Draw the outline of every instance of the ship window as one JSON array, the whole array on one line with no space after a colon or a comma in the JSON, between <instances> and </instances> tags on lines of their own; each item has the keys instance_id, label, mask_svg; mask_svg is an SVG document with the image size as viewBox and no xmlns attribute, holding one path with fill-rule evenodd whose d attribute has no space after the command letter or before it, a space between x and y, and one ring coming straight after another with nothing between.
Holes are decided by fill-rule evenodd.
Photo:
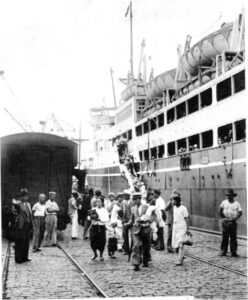
<instances>
[{"instance_id":1,"label":"ship window","mask_svg":"<svg viewBox=\"0 0 248 300\"><path fill-rule=\"evenodd\" d=\"M221 82L217 85L217 101L223 100L224 99L230 96L231 96L232 91L231 90L231 78L227 78L227 79Z\"/></svg>"},{"instance_id":2,"label":"ship window","mask_svg":"<svg viewBox=\"0 0 248 300\"><path fill-rule=\"evenodd\" d=\"M207 131L202 133L202 148L206 148L214 146L213 145L213 131L211 130Z\"/></svg>"},{"instance_id":3,"label":"ship window","mask_svg":"<svg viewBox=\"0 0 248 300\"><path fill-rule=\"evenodd\" d=\"M157 157L157 147L155 147L151 149L151 157L152 159L156 159Z\"/></svg>"},{"instance_id":4,"label":"ship window","mask_svg":"<svg viewBox=\"0 0 248 300\"><path fill-rule=\"evenodd\" d=\"M175 142L171 142L167 144L168 157L169 156L171 156L176 154L176 151Z\"/></svg>"},{"instance_id":5,"label":"ship window","mask_svg":"<svg viewBox=\"0 0 248 300\"><path fill-rule=\"evenodd\" d=\"M143 153L144 152L140 151L139 152L140 161L143 161Z\"/></svg>"},{"instance_id":6,"label":"ship window","mask_svg":"<svg viewBox=\"0 0 248 300\"><path fill-rule=\"evenodd\" d=\"M136 136L141 136L142 134L142 125L140 125L136 127Z\"/></svg>"},{"instance_id":7,"label":"ship window","mask_svg":"<svg viewBox=\"0 0 248 300\"><path fill-rule=\"evenodd\" d=\"M127 132L126 132L122 134L122 137L126 139L127 139Z\"/></svg>"},{"instance_id":8,"label":"ship window","mask_svg":"<svg viewBox=\"0 0 248 300\"><path fill-rule=\"evenodd\" d=\"M199 134L191 136L189 138L189 151L194 151L199 150Z\"/></svg>"},{"instance_id":9,"label":"ship window","mask_svg":"<svg viewBox=\"0 0 248 300\"><path fill-rule=\"evenodd\" d=\"M227 143L231 142L233 137L232 132L232 124L228 124L224 126L218 128L218 143L220 144Z\"/></svg>"},{"instance_id":10,"label":"ship window","mask_svg":"<svg viewBox=\"0 0 248 300\"><path fill-rule=\"evenodd\" d=\"M200 94L201 104L201 108L203 108L212 104L212 89L210 88L204 91Z\"/></svg>"},{"instance_id":11,"label":"ship window","mask_svg":"<svg viewBox=\"0 0 248 300\"><path fill-rule=\"evenodd\" d=\"M155 118L151 118L150 121L150 131L155 130L157 126L157 122L156 117Z\"/></svg>"},{"instance_id":12,"label":"ship window","mask_svg":"<svg viewBox=\"0 0 248 300\"><path fill-rule=\"evenodd\" d=\"M167 113L167 122L168 124L174 121L175 117L175 112L173 107L172 109L168 110Z\"/></svg>"},{"instance_id":13,"label":"ship window","mask_svg":"<svg viewBox=\"0 0 248 300\"><path fill-rule=\"evenodd\" d=\"M235 122L236 136L236 141L237 141L241 140L246 139L246 120L244 120L246 119Z\"/></svg>"},{"instance_id":14,"label":"ship window","mask_svg":"<svg viewBox=\"0 0 248 300\"><path fill-rule=\"evenodd\" d=\"M132 130L128 130L127 135L128 136L128 140L132 140Z\"/></svg>"},{"instance_id":15,"label":"ship window","mask_svg":"<svg viewBox=\"0 0 248 300\"><path fill-rule=\"evenodd\" d=\"M144 160L148 160L149 158L149 153L148 149L146 150L144 150Z\"/></svg>"},{"instance_id":16,"label":"ship window","mask_svg":"<svg viewBox=\"0 0 248 300\"><path fill-rule=\"evenodd\" d=\"M182 103L177 106L176 107L177 119L183 118L186 114L186 106L184 101L183 103Z\"/></svg>"},{"instance_id":17,"label":"ship window","mask_svg":"<svg viewBox=\"0 0 248 300\"><path fill-rule=\"evenodd\" d=\"M158 116L158 127L160 127L164 126L164 114L163 113L159 115Z\"/></svg>"},{"instance_id":18,"label":"ship window","mask_svg":"<svg viewBox=\"0 0 248 300\"><path fill-rule=\"evenodd\" d=\"M170 89L168 90L169 94L170 104L172 101L172 99L175 94L175 90L174 89Z\"/></svg>"},{"instance_id":19,"label":"ship window","mask_svg":"<svg viewBox=\"0 0 248 300\"><path fill-rule=\"evenodd\" d=\"M144 134L148 132L148 123L147 120L144 124L143 122L143 130Z\"/></svg>"},{"instance_id":20,"label":"ship window","mask_svg":"<svg viewBox=\"0 0 248 300\"><path fill-rule=\"evenodd\" d=\"M178 154L181 154L186 152L187 148L186 138L185 138L178 140L177 143Z\"/></svg>"},{"instance_id":21,"label":"ship window","mask_svg":"<svg viewBox=\"0 0 248 300\"><path fill-rule=\"evenodd\" d=\"M197 95L193 97L187 101L188 107L188 113L190 114L195 112L198 111L199 107L198 99L198 95Z\"/></svg>"},{"instance_id":22,"label":"ship window","mask_svg":"<svg viewBox=\"0 0 248 300\"><path fill-rule=\"evenodd\" d=\"M164 145L160 145L158 148L158 158L163 158L165 150L165 149Z\"/></svg>"},{"instance_id":23,"label":"ship window","mask_svg":"<svg viewBox=\"0 0 248 300\"><path fill-rule=\"evenodd\" d=\"M143 110L145 107L146 100L144 99L137 99L137 103L136 101L137 105L137 110Z\"/></svg>"},{"instance_id":24,"label":"ship window","mask_svg":"<svg viewBox=\"0 0 248 300\"><path fill-rule=\"evenodd\" d=\"M245 72L244 70L238 73L239 74L234 75L234 83L235 93L237 93L245 89Z\"/></svg>"}]
</instances>

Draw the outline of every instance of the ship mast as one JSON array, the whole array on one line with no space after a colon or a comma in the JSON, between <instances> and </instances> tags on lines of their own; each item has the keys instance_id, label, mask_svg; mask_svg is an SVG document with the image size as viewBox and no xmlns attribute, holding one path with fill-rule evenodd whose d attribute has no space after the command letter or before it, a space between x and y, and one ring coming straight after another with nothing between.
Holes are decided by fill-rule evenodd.
<instances>
[{"instance_id":1,"label":"ship mast","mask_svg":"<svg viewBox=\"0 0 248 300\"><path fill-rule=\"evenodd\" d=\"M113 92L114 101L115 109L117 108L116 98L114 85L113 76L113 71L111 67L110 68L111 79Z\"/></svg>"},{"instance_id":2,"label":"ship mast","mask_svg":"<svg viewBox=\"0 0 248 300\"><path fill-rule=\"evenodd\" d=\"M133 16L132 11L132 1L130 1L130 3L127 9L127 11L125 15L126 18L129 12L130 20L130 73L128 77L128 84L133 83L134 79L133 64L133 38L132 21Z\"/></svg>"},{"instance_id":3,"label":"ship mast","mask_svg":"<svg viewBox=\"0 0 248 300\"><path fill-rule=\"evenodd\" d=\"M132 17L133 19L132 10L132 2L130 2L130 59L131 69L131 73L132 79L134 75L133 70L133 38L132 23Z\"/></svg>"}]
</instances>

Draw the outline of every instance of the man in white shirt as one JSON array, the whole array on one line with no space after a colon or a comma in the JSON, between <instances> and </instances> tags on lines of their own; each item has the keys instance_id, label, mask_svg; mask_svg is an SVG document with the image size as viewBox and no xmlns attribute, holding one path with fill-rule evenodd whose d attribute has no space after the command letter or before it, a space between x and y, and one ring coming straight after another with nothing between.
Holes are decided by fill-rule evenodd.
<instances>
[{"instance_id":1,"label":"man in white shirt","mask_svg":"<svg viewBox=\"0 0 248 300\"><path fill-rule=\"evenodd\" d=\"M161 192L160 191L155 189L154 192L154 197L156 202L155 206L159 211L163 220L164 221L166 220L165 213L165 203L164 199L160 196ZM164 226L165 226L163 221L158 225L158 229L157 236L158 234L157 244L155 248L157 250L164 250Z\"/></svg>"},{"instance_id":2,"label":"man in white shirt","mask_svg":"<svg viewBox=\"0 0 248 300\"><path fill-rule=\"evenodd\" d=\"M236 257L238 256L237 251L237 219L241 217L242 213L242 209L239 203L233 199L238 195L231 189L229 189L225 195L229 198L227 199L222 201L220 207L219 211L219 215L223 218L222 223L222 235L221 252L221 256L226 256L227 251L228 247L229 237L230 235L230 245L231 255L232 257Z\"/></svg>"},{"instance_id":3,"label":"man in white shirt","mask_svg":"<svg viewBox=\"0 0 248 300\"><path fill-rule=\"evenodd\" d=\"M45 214L46 208L45 203L46 197L44 194L40 194L39 197L39 201L35 204L34 205L32 209L33 213L34 226L33 227L33 252L36 252L41 251L40 248L44 236L45 226Z\"/></svg>"},{"instance_id":4,"label":"man in white shirt","mask_svg":"<svg viewBox=\"0 0 248 300\"><path fill-rule=\"evenodd\" d=\"M44 242L43 246L46 247L53 245L51 246L56 246L57 242L57 212L59 211L59 207L55 201L56 197L56 193L54 192L49 192L49 199L46 203L46 217L45 221L46 227L44 238Z\"/></svg>"},{"instance_id":5,"label":"man in white shirt","mask_svg":"<svg viewBox=\"0 0 248 300\"><path fill-rule=\"evenodd\" d=\"M77 204L78 194L75 190L75 192L72 192L72 196L68 201L68 213L70 217L71 221L71 238L73 239L77 239L78 237L78 209Z\"/></svg>"}]
</instances>

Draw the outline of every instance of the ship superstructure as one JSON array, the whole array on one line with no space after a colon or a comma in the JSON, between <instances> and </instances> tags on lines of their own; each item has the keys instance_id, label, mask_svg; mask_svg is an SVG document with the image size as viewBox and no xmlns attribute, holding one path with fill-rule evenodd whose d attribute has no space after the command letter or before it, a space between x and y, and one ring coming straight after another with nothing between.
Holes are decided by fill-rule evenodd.
<instances>
[{"instance_id":1,"label":"ship superstructure","mask_svg":"<svg viewBox=\"0 0 248 300\"><path fill-rule=\"evenodd\" d=\"M238 192L238 200L243 208L245 213L239 228L240 234L246 234L246 124L245 71L244 18L244 14L240 14L233 23L224 24L219 30L207 36L191 47L189 35L183 51L178 47L178 63L177 68L167 71L151 80L147 84L140 78L128 85L126 89L122 94L122 105L115 110L115 118L114 125L110 124L95 131L95 157L92 157L87 177L89 186L101 188L106 193L111 192L117 192L125 188L135 189L141 180L146 183L148 188L160 188L163 196L167 200L173 188L179 188L184 203L188 206L191 216L192 226L205 228L211 230L220 230L218 214L219 203L225 198L224 192L229 186Z\"/></svg>"}]
</instances>

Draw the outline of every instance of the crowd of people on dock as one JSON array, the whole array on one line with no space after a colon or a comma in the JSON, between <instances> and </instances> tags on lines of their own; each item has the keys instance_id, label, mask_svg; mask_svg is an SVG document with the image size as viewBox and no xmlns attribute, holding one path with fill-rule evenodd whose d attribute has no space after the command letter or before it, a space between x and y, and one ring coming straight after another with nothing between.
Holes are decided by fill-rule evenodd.
<instances>
[{"instance_id":1,"label":"crowd of people on dock","mask_svg":"<svg viewBox=\"0 0 248 300\"><path fill-rule=\"evenodd\" d=\"M182 204L180 192L175 188L167 202L161 197L161 191L156 189L139 192L132 192L125 190L117 194L111 193L105 198L100 190L90 189L81 196L77 191L73 191L71 197L68 201L68 213L71 224L71 240L78 239L78 226L83 225L83 240L89 239L93 254L92 261L99 257L100 262L104 260L103 254L107 246L109 259L116 259L116 253L121 252L131 260L135 271L139 271L141 263L146 268L152 259L151 254L151 247L160 252L165 249L164 228L168 229L166 247L169 253L178 253L178 261L175 266L182 266L184 258L184 245L192 245L192 235L189 229L189 215L186 207ZM13 218L11 222L15 252L15 262L20 263L30 261L28 256L29 248L30 231L33 230L33 252L40 252L42 247L57 246L57 215L60 209L56 201L56 193L51 191L47 202L44 194L38 195L38 202L31 207L28 201L29 194L27 189L21 189L12 201L12 210ZM221 246L221 255L226 255L230 235L230 249L233 256L237 256L237 219L243 214L239 203L233 199L237 196L230 188L225 194L228 198L221 203L219 212L222 222L223 236Z\"/></svg>"}]
</instances>

